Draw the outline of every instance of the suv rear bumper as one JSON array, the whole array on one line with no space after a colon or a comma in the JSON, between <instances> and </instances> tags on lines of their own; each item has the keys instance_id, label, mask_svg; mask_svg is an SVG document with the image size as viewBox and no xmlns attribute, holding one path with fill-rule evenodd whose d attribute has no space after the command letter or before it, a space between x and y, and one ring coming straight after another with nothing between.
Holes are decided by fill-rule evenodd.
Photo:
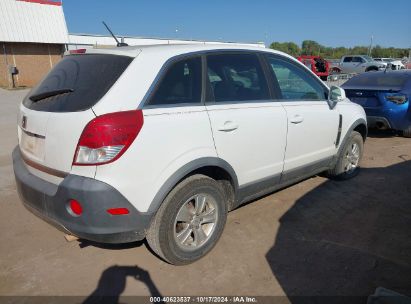
<instances>
[{"instance_id":1,"label":"suv rear bumper","mask_svg":"<svg viewBox=\"0 0 411 304\"><path fill-rule=\"evenodd\" d=\"M13 164L18 192L25 206L33 213L62 231L72 234L82 239L103 243L126 243L144 239L148 227L152 218L152 214L138 212L131 203L115 189L106 183L89 178L69 174L58 186L31 174L27 169L18 146L13 150ZM80 216L74 216L66 209L69 199L74 199L81 203L83 211ZM112 208L127 208L130 212L126 215L111 215L106 211Z\"/></svg>"}]
</instances>

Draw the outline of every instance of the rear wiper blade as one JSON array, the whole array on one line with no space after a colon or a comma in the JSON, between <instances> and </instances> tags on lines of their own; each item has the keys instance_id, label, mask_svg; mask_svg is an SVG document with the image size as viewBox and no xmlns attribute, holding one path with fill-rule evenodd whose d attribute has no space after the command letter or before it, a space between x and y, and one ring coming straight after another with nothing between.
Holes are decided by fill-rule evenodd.
<instances>
[{"instance_id":1,"label":"rear wiper blade","mask_svg":"<svg viewBox=\"0 0 411 304\"><path fill-rule=\"evenodd\" d=\"M29 99L35 102L51 97L63 94L70 93L74 92L74 89L66 88L62 88L64 89L61 89L45 92L30 96Z\"/></svg>"}]
</instances>

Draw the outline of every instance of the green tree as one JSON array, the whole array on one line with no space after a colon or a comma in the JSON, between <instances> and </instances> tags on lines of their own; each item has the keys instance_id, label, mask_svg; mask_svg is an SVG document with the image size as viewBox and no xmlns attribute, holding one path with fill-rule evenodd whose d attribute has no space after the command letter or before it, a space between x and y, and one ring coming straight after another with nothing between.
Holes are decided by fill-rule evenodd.
<instances>
[{"instance_id":1,"label":"green tree","mask_svg":"<svg viewBox=\"0 0 411 304\"><path fill-rule=\"evenodd\" d=\"M318 43L318 42L311 40L306 40L302 42L302 54L305 55L320 55L321 53L322 48L325 48Z\"/></svg>"},{"instance_id":2,"label":"green tree","mask_svg":"<svg viewBox=\"0 0 411 304\"><path fill-rule=\"evenodd\" d=\"M347 48L342 46L336 47L335 48L331 47L324 46L315 41L311 40L306 40L302 42L301 49L296 43L290 42L275 42L271 43L270 48L285 52L295 57L301 55L311 55L320 56L329 59L339 59L345 55L364 55L368 54L369 48L368 46L355 46L351 48ZM385 48L378 45L373 48L371 54L373 58L382 57L401 58L408 55L409 51L408 49L397 48L391 47Z\"/></svg>"},{"instance_id":3,"label":"green tree","mask_svg":"<svg viewBox=\"0 0 411 304\"><path fill-rule=\"evenodd\" d=\"M273 42L272 44L271 42L270 48L273 49L284 52L292 56L299 56L301 52L301 50L299 46L295 43L291 42L282 42L284 43L278 42Z\"/></svg>"}]
</instances>

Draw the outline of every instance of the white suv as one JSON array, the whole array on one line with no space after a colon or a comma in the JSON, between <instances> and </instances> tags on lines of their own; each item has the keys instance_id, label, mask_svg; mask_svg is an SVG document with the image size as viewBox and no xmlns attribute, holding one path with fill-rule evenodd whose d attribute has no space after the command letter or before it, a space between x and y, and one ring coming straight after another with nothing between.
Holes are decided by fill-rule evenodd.
<instances>
[{"instance_id":1,"label":"white suv","mask_svg":"<svg viewBox=\"0 0 411 304\"><path fill-rule=\"evenodd\" d=\"M367 132L366 116L362 108L346 99L344 90L337 87L329 88L305 66L286 54L267 49L221 45L160 45L81 51L65 56L36 88L30 92L21 105L18 121L19 146L13 152L14 169L19 192L24 203L33 212L67 233L96 242L123 243L146 239L153 250L171 264L186 264L201 258L213 248L222 233L228 212L244 203L322 172L345 180L357 174Z\"/></svg>"}]
</instances>

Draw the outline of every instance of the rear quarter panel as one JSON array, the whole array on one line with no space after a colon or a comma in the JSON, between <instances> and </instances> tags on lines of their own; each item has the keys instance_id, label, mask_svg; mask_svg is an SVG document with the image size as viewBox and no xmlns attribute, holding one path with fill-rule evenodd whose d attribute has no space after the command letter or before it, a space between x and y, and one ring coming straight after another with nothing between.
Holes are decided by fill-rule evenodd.
<instances>
[{"instance_id":1,"label":"rear quarter panel","mask_svg":"<svg viewBox=\"0 0 411 304\"><path fill-rule=\"evenodd\" d=\"M141 212L147 212L156 194L169 178L178 170L188 163L203 157L217 157L213 140L208 115L204 106L194 106L192 107L183 107L143 110L144 116L144 125L137 138L123 156L113 163L97 167L96 179L108 183L119 191Z\"/></svg>"}]
</instances>

